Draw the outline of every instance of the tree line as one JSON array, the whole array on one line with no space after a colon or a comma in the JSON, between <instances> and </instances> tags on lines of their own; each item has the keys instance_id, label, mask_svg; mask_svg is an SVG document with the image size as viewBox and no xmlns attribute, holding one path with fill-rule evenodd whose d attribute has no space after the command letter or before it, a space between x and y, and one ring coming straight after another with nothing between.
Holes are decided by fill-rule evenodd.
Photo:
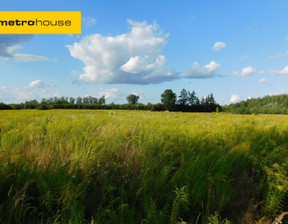
<instances>
[{"instance_id":1,"label":"tree line","mask_svg":"<svg viewBox=\"0 0 288 224\"><path fill-rule=\"evenodd\" d=\"M178 97L178 101L176 94L170 89L166 89L162 95L161 94L161 99L163 110L175 111L192 112L211 112L220 111L221 109L221 105L217 104L212 93L205 97L202 97L201 100L197 97L195 91L190 92L184 89L183 88ZM157 105L160 106L161 108L161 105Z\"/></svg>"},{"instance_id":2,"label":"tree line","mask_svg":"<svg viewBox=\"0 0 288 224\"><path fill-rule=\"evenodd\" d=\"M228 112L240 114L288 114L288 95L286 94L281 94L283 95L266 96L262 98L256 98L248 99L245 101L243 101L225 106L222 108L227 112Z\"/></svg>"},{"instance_id":3,"label":"tree line","mask_svg":"<svg viewBox=\"0 0 288 224\"><path fill-rule=\"evenodd\" d=\"M217 104L212 93L205 97L202 97L201 100L197 97L194 91L190 92L184 89L180 93L179 97L170 89L166 89L161 95L161 103L152 104L152 103L143 104L138 102L141 97L134 94L130 94L130 95L126 97L128 103L124 104L116 104L113 102L107 105L106 102L105 95L98 98L92 96L80 97L80 96L75 98L71 97L52 97L48 99L44 98L40 101L35 100L27 101L23 103L15 104L8 104L0 103L0 110L11 109L38 109L42 110L55 109L110 109L133 110L140 110L163 111L167 110L170 111L197 112L212 112L221 110L221 106Z\"/></svg>"}]
</instances>

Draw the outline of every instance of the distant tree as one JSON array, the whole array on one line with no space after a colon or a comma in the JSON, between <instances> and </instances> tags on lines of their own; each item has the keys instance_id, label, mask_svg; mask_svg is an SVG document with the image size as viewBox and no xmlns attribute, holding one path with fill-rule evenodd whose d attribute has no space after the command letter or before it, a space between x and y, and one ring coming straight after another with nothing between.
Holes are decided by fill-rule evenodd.
<instances>
[{"instance_id":1,"label":"distant tree","mask_svg":"<svg viewBox=\"0 0 288 224\"><path fill-rule=\"evenodd\" d=\"M162 95L161 93L161 101L163 104L165 108L166 109L170 111L174 110L176 102L177 97L175 93L170 89L166 89Z\"/></svg>"},{"instance_id":2,"label":"distant tree","mask_svg":"<svg viewBox=\"0 0 288 224\"><path fill-rule=\"evenodd\" d=\"M165 109L164 105L160 103L159 103L152 105L151 110L154 111L164 111Z\"/></svg>"},{"instance_id":3,"label":"distant tree","mask_svg":"<svg viewBox=\"0 0 288 224\"><path fill-rule=\"evenodd\" d=\"M41 99L41 104L47 104L46 99L44 98Z\"/></svg>"},{"instance_id":4,"label":"distant tree","mask_svg":"<svg viewBox=\"0 0 288 224\"><path fill-rule=\"evenodd\" d=\"M47 104L39 104L41 105L37 108L40 110L48 110L49 108Z\"/></svg>"},{"instance_id":5,"label":"distant tree","mask_svg":"<svg viewBox=\"0 0 288 224\"><path fill-rule=\"evenodd\" d=\"M53 98L51 96L50 98L46 100L47 104L53 104Z\"/></svg>"},{"instance_id":6,"label":"distant tree","mask_svg":"<svg viewBox=\"0 0 288 224\"><path fill-rule=\"evenodd\" d=\"M58 100L57 96L54 96L53 103L56 104Z\"/></svg>"},{"instance_id":7,"label":"distant tree","mask_svg":"<svg viewBox=\"0 0 288 224\"><path fill-rule=\"evenodd\" d=\"M91 100L91 104L98 104L99 102L98 98L94 97L92 97Z\"/></svg>"},{"instance_id":8,"label":"distant tree","mask_svg":"<svg viewBox=\"0 0 288 224\"><path fill-rule=\"evenodd\" d=\"M129 104L136 104L138 102L139 96L133 95L135 94L130 94L130 95L126 97L128 98L126 98Z\"/></svg>"},{"instance_id":9,"label":"distant tree","mask_svg":"<svg viewBox=\"0 0 288 224\"><path fill-rule=\"evenodd\" d=\"M149 110L151 110L153 105L153 104L149 102L146 104L146 108Z\"/></svg>"},{"instance_id":10,"label":"distant tree","mask_svg":"<svg viewBox=\"0 0 288 224\"><path fill-rule=\"evenodd\" d=\"M214 98L213 93L212 93L208 95L206 99L207 99L207 104L211 105L215 105L216 103L215 99Z\"/></svg>"},{"instance_id":11,"label":"distant tree","mask_svg":"<svg viewBox=\"0 0 288 224\"><path fill-rule=\"evenodd\" d=\"M208 104L207 99L207 97L202 97L200 103L202 105L207 105Z\"/></svg>"},{"instance_id":12,"label":"distant tree","mask_svg":"<svg viewBox=\"0 0 288 224\"><path fill-rule=\"evenodd\" d=\"M24 108L27 109L36 109L38 107L39 103L37 100L33 100L31 101L26 101L24 105Z\"/></svg>"},{"instance_id":13,"label":"distant tree","mask_svg":"<svg viewBox=\"0 0 288 224\"><path fill-rule=\"evenodd\" d=\"M195 92L194 91L190 92L192 93L188 92L188 104L191 106L195 106L200 104L199 98L197 97Z\"/></svg>"},{"instance_id":14,"label":"distant tree","mask_svg":"<svg viewBox=\"0 0 288 224\"><path fill-rule=\"evenodd\" d=\"M104 95L100 97L99 100L99 104L104 105L105 105L105 96Z\"/></svg>"},{"instance_id":15,"label":"distant tree","mask_svg":"<svg viewBox=\"0 0 288 224\"><path fill-rule=\"evenodd\" d=\"M83 102L82 100L83 104L88 104L88 97L83 97Z\"/></svg>"},{"instance_id":16,"label":"distant tree","mask_svg":"<svg viewBox=\"0 0 288 224\"><path fill-rule=\"evenodd\" d=\"M11 106L4 103L0 102L0 110L5 110L12 109L12 107Z\"/></svg>"},{"instance_id":17,"label":"distant tree","mask_svg":"<svg viewBox=\"0 0 288 224\"><path fill-rule=\"evenodd\" d=\"M72 106L75 102L75 98L71 97L69 99L69 104L72 104Z\"/></svg>"},{"instance_id":18,"label":"distant tree","mask_svg":"<svg viewBox=\"0 0 288 224\"><path fill-rule=\"evenodd\" d=\"M189 96L189 93L184 89L183 88L179 96L177 97L179 98L177 102L177 104L182 105L187 105Z\"/></svg>"},{"instance_id":19,"label":"distant tree","mask_svg":"<svg viewBox=\"0 0 288 224\"><path fill-rule=\"evenodd\" d=\"M82 99L79 95L76 99L76 104L82 104Z\"/></svg>"},{"instance_id":20,"label":"distant tree","mask_svg":"<svg viewBox=\"0 0 288 224\"><path fill-rule=\"evenodd\" d=\"M65 104L68 104L68 97L66 97L62 96L59 100L58 98L58 104L63 104L61 105Z\"/></svg>"}]
</instances>

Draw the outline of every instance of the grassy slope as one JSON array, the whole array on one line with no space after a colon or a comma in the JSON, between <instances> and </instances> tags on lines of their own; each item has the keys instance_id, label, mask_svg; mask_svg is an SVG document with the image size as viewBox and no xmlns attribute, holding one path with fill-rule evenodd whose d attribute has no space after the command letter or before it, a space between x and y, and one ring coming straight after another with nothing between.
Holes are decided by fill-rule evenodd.
<instances>
[{"instance_id":1,"label":"grassy slope","mask_svg":"<svg viewBox=\"0 0 288 224\"><path fill-rule=\"evenodd\" d=\"M288 166L288 116L256 115L236 115L217 113L210 114L134 112L128 111L0 111L0 223L69 223L138 223L177 223L181 220L191 223L208 223L208 218L216 212L236 223L248 223L263 217L272 217L277 213L288 209L287 199L288 181L287 176Z\"/></svg>"}]
</instances>

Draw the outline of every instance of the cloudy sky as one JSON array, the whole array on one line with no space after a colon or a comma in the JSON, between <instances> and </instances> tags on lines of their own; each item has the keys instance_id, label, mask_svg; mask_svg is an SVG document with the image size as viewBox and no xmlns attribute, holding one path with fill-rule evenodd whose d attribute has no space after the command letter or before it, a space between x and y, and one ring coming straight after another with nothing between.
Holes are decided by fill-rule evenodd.
<instances>
[{"instance_id":1,"label":"cloudy sky","mask_svg":"<svg viewBox=\"0 0 288 224\"><path fill-rule=\"evenodd\" d=\"M167 89L171 89L179 95L181 89L194 90L199 98L213 92L217 102L222 105L247 99L269 95L288 93L288 0L213 0L140 0L113 1L109 0L71 0L67 1L45 0L0 0L0 11L82 11L82 35L0 35L0 102L11 103L57 96L70 96L74 97L91 95L97 97L106 95L107 102L126 103L126 96L132 93L141 96L139 101L146 104L160 102L160 95Z\"/></svg>"}]
</instances>

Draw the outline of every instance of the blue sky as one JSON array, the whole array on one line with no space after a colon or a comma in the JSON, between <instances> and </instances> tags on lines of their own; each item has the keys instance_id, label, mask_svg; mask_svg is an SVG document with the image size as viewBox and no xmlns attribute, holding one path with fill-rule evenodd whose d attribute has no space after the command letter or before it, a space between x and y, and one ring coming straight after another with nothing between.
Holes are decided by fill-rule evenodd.
<instances>
[{"instance_id":1,"label":"blue sky","mask_svg":"<svg viewBox=\"0 0 288 224\"><path fill-rule=\"evenodd\" d=\"M98 97L105 94L107 102L125 103L128 95L132 93L140 96L139 103L160 102L160 95L167 89L171 89L178 95L183 88L190 91L194 90L199 98L213 93L217 102L222 105L252 98L278 94L288 93L288 2L284 0L244 0L240 1L232 0L177 0L160 1L150 0L136 1L88 0L80 1L28 0L14 0L4 1L0 0L0 11L82 11L82 35L0 35L0 102L11 103L57 96L70 96L74 97L91 95Z\"/></svg>"}]
</instances>

